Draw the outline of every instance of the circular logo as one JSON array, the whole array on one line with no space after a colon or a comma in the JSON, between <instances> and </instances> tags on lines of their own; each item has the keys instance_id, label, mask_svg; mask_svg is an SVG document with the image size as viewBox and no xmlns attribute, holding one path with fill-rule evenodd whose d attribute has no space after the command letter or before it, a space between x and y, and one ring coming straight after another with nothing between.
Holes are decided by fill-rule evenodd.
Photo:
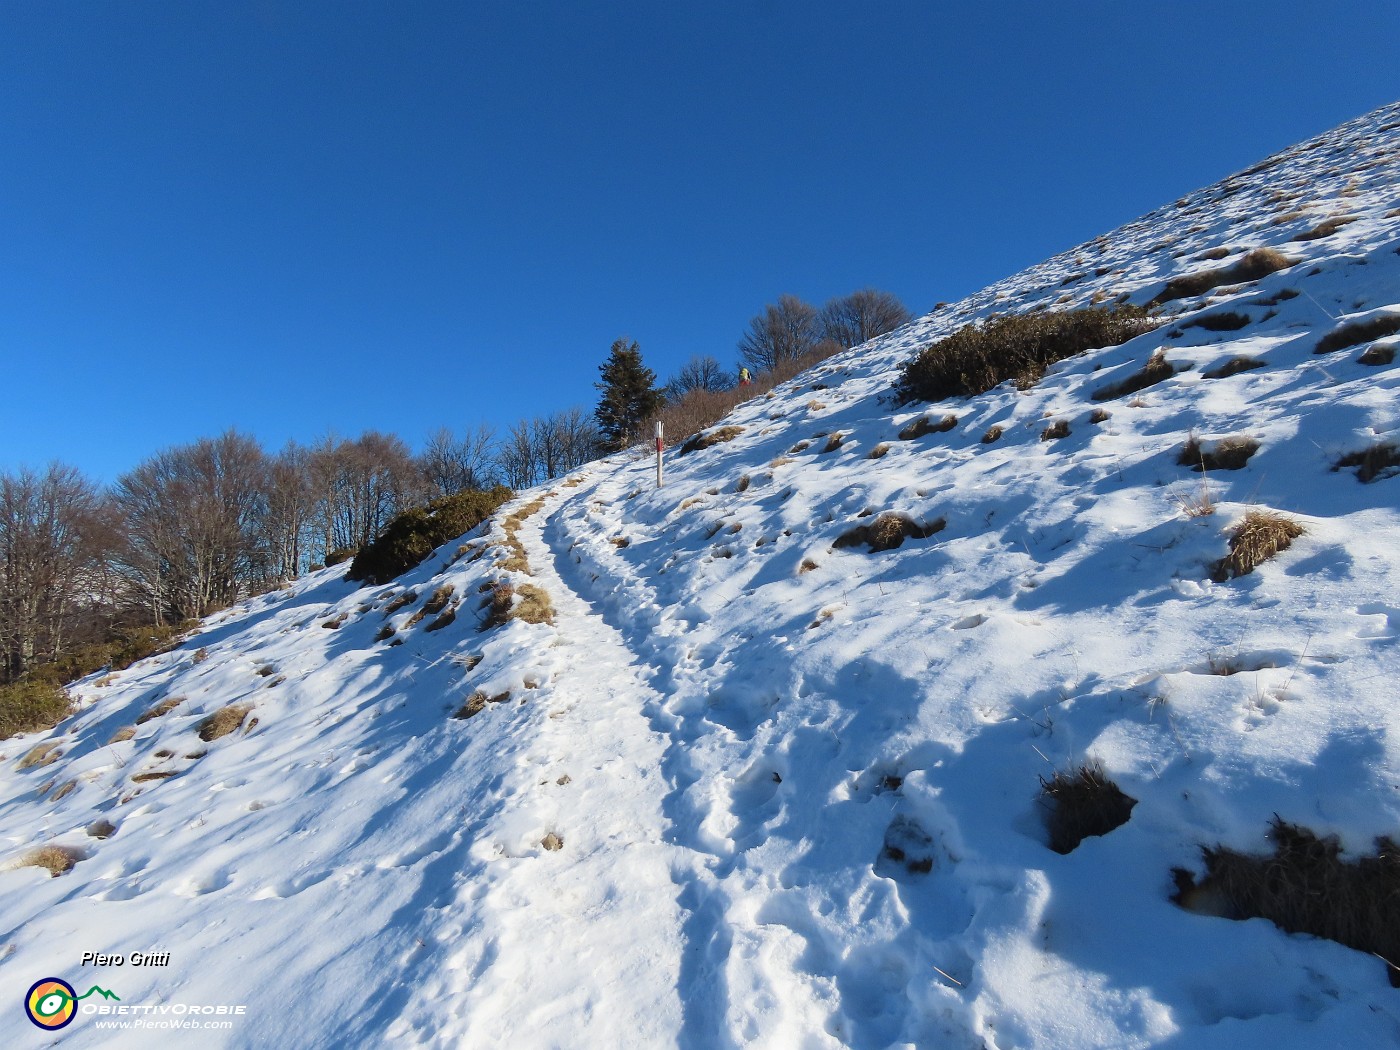
<instances>
[{"instance_id":1,"label":"circular logo","mask_svg":"<svg viewBox=\"0 0 1400 1050\"><path fill-rule=\"evenodd\" d=\"M76 994L74 988L64 980L50 977L36 982L29 990L25 999L26 1014L34 1024L46 1030L60 1029L72 1022L76 1012Z\"/></svg>"}]
</instances>

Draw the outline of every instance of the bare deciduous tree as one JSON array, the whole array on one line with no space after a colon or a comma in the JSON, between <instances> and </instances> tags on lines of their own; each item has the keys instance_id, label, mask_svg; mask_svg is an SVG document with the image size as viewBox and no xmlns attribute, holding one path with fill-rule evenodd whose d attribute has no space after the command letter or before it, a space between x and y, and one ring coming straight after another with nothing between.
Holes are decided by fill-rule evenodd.
<instances>
[{"instance_id":1,"label":"bare deciduous tree","mask_svg":"<svg viewBox=\"0 0 1400 1050\"><path fill-rule=\"evenodd\" d=\"M734 385L734 377L726 372L714 357L707 355L698 355L693 357L671 378L663 389L668 401L676 402L692 391L696 390L713 392L726 390Z\"/></svg>"},{"instance_id":2,"label":"bare deciduous tree","mask_svg":"<svg viewBox=\"0 0 1400 1050\"><path fill-rule=\"evenodd\" d=\"M73 468L54 462L41 475L27 470L0 476L0 681L19 677L36 662L57 658L68 644L75 620L103 589L99 580L114 538L106 502L97 487Z\"/></svg>"},{"instance_id":3,"label":"bare deciduous tree","mask_svg":"<svg viewBox=\"0 0 1400 1050\"><path fill-rule=\"evenodd\" d=\"M741 359L750 367L757 371L770 371L784 363L802 358L816 346L821 336L816 309L795 296L785 294L779 297L778 303L765 306L764 312L751 319L748 330L738 344Z\"/></svg>"},{"instance_id":4,"label":"bare deciduous tree","mask_svg":"<svg viewBox=\"0 0 1400 1050\"><path fill-rule=\"evenodd\" d=\"M853 347L897 328L912 319L910 313L892 293L867 288L828 302L821 311L818 322L822 338L829 339L837 343L843 348Z\"/></svg>"},{"instance_id":5,"label":"bare deciduous tree","mask_svg":"<svg viewBox=\"0 0 1400 1050\"><path fill-rule=\"evenodd\" d=\"M468 430L459 437L446 427L440 427L431 435L417 461L435 496L445 496L472 489L481 490L489 489L495 482L494 452L495 436L492 427L481 425L474 430Z\"/></svg>"}]
</instances>

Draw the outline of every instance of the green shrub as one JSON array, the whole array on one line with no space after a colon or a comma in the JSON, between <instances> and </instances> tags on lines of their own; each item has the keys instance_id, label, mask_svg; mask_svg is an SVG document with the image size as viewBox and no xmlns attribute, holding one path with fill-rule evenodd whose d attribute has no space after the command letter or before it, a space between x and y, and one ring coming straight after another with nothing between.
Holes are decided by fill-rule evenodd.
<instances>
[{"instance_id":1,"label":"green shrub","mask_svg":"<svg viewBox=\"0 0 1400 1050\"><path fill-rule=\"evenodd\" d=\"M989 318L981 324L970 325L925 348L909 361L895 387L900 402L976 396L1012 379L1022 390L1035 384L1051 364L1090 349L1115 346L1158 327L1162 323L1145 308L1125 305L1112 308L1096 307L1065 311L1047 311Z\"/></svg>"},{"instance_id":2,"label":"green shrub","mask_svg":"<svg viewBox=\"0 0 1400 1050\"><path fill-rule=\"evenodd\" d=\"M510 489L498 486L488 491L471 490L434 500L425 506L408 510L395 517L381 535L357 554L346 578L350 580L375 584L387 583L421 563L439 546L470 531L479 525L514 495Z\"/></svg>"},{"instance_id":3,"label":"green shrub","mask_svg":"<svg viewBox=\"0 0 1400 1050\"><path fill-rule=\"evenodd\" d=\"M17 734L42 730L51 728L71 713L71 702L62 688L52 682L40 680L23 680L0 687L0 740Z\"/></svg>"}]
</instances>

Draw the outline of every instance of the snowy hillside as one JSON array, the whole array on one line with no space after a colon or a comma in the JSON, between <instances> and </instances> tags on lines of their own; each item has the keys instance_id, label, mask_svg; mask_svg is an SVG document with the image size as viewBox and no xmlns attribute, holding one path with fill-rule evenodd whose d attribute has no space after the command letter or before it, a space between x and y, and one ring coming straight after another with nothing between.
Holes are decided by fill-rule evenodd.
<instances>
[{"instance_id":1,"label":"snowy hillside","mask_svg":"<svg viewBox=\"0 0 1400 1050\"><path fill-rule=\"evenodd\" d=\"M169 1033L101 1024L191 1020L177 1005L244 1005L228 1029L196 1033L201 1045L469 1047L1248 1048L1400 1045L1400 996L1375 956L1270 925L1197 913L1172 902L1174 867L1201 875L1203 845L1262 855L1275 815L1366 855L1378 836L1400 834L1400 489L1382 449L1400 438L1400 377L1378 320L1400 315L1400 104L1372 114L841 356L733 412L713 446L669 458L663 489L646 454L622 454L512 503L484 532L450 544L394 584L356 588L333 568L217 616L174 652L75 687L82 710L52 732L0 742L0 965L10 1033L24 1046L166 1046ZM917 349L993 313L1159 299L1170 279L1224 270L1211 290L1169 299L1157 331L1064 361L1032 388L898 407L890 389ZM1088 763L1137 801L1126 824L1063 855L1049 850L1041 782ZM110 990L140 1013L80 1015L55 1037L23 1020L24 990L45 976ZM1253 509L1284 513L1305 531L1249 575L1213 580L1233 528ZM547 594L554 621L481 627L497 580L528 604ZM886 551L843 535L901 513L923 532ZM1284 268L1254 279L1228 280L1229 268L1260 247L1286 255ZM1172 374L1140 390L1104 396L1162 350ZM80 964L82 953L170 952L167 966ZM65 875L15 863L50 844L78 859ZM1254 443L1244 465L1192 471L1191 462Z\"/></svg>"}]
</instances>

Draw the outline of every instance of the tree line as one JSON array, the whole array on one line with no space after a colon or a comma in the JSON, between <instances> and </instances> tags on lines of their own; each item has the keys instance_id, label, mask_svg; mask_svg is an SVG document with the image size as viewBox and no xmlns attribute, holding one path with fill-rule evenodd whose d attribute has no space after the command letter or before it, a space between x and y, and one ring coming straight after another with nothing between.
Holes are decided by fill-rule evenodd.
<instances>
[{"instance_id":1,"label":"tree line","mask_svg":"<svg viewBox=\"0 0 1400 1050\"><path fill-rule=\"evenodd\" d=\"M785 295L753 319L738 345L739 361L759 375L753 390L739 390L736 375L710 356L694 357L660 386L634 341L618 340L600 370L599 403L592 413L575 407L519 422L499 436L489 427L435 431L416 455L399 436L376 431L268 452L253 438L234 430L163 450L104 487L66 464L0 473L0 685L17 681L86 647L106 645L130 631L184 623L319 567L347 559L378 537L398 514L442 497L504 485L517 490L560 477L604 453L633 445L653 420L685 412L707 421L815 359L891 330L910 316L889 294L865 290L816 308Z\"/></svg>"}]
</instances>

